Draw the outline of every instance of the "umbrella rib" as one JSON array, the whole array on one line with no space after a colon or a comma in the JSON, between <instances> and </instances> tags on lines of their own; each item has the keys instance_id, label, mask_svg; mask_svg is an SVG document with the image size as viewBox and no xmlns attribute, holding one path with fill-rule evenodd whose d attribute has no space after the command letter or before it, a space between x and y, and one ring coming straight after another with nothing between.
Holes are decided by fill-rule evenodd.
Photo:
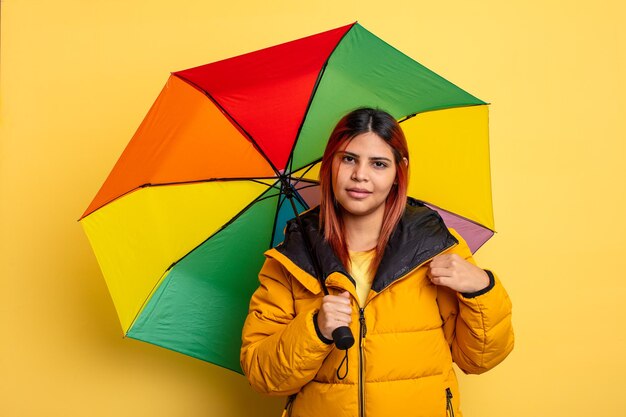
<instances>
[{"instance_id":1,"label":"umbrella rib","mask_svg":"<svg viewBox=\"0 0 626 417\"><path fill-rule=\"evenodd\" d=\"M220 182L243 181L249 181L265 185L268 185L261 180L275 180L275 177L255 177L245 178L247 177L237 178L228 177L224 178L215 178L195 180L185 181L172 182L154 183L147 183L135 188L134 190L141 188L164 186L192 184L206 183L211 182Z\"/></svg>"},{"instance_id":2,"label":"umbrella rib","mask_svg":"<svg viewBox=\"0 0 626 417\"><path fill-rule=\"evenodd\" d=\"M274 220L272 224L272 231L270 241L270 247L273 246L274 238L275 238L276 226L278 220L278 216L281 208L284 201L284 195L281 202L281 196L279 193L278 198L276 209L274 217Z\"/></svg>"},{"instance_id":3,"label":"umbrella rib","mask_svg":"<svg viewBox=\"0 0 626 417\"><path fill-rule=\"evenodd\" d=\"M200 354L170 345L166 343L162 342L157 342L150 340L147 338L139 338L134 336L124 335L128 338L144 342L162 348L198 359L205 362L210 363L224 369L229 370L241 374L241 370L222 364L217 360L208 359Z\"/></svg>"},{"instance_id":4,"label":"umbrella rib","mask_svg":"<svg viewBox=\"0 0 626 417\"><path fill-rule=\"evenodd\" d=\"M141 315L154 294L161 285L171 269L177 262L175 262L163 272L150 291L148 295L144 300L141 305L141 306L133 318L130 325L124 335L124 336L128 336L128 332L133 328L136 322Z\"/></svg>"},{"instance_id":5,"label":"umbrella rib","mask_svg":"<svg viewBox=\"0 0 626 417\"><path fill-rule=\"evenodd\" d=\"M305 207L305 210L307 210L310 208L308 204L304 199L299 193L295 192L294 194L295 196L303 207ZM312 186L302 187L300 190L312 187L315 185L310 185Z\"/></svg>"},{"instance_id":6,"label":"umbrella rib","mask_svg":"<svg viewBox=\"0 0 626 417\"><path fill-rule=\"evenodd\" d=\"M292 147L288 158L290 171L291 172L293 165L293 154L305 122L311 106L324 74L330 59L336 50L343 40L347 35L353 29L357 22L354 22L349 30L344 33L328 56L321 68L310 96L307 105L304 115L300 124Z\"/></svg>"},{"instance_id":7,"label":"umbrella rib","mask_svg":"<svg viewBox=\"0 0 626 417\"><path fill-rule=\"evenodd\" d=\"M309 185L301 187L302 188L297 189L297 191L305 189L319 186L319 184L317 183L309 183Z\"/></svg>"},{"instance_id":8,"label":"umbrella rib","mask_svg":"<svg viewBox=\"0 0 626 417\"><path fill-rule=\"evenodd\" d=\"M194 248L190 250L183 256L179 259L175 261L165 270L164 275L180 262L197 249L211 239L221 232L238 219L238 218L255 204L264 200L275 197L281 194L274 194L263 197L262 198L263 194L269 192L266 190L253 200L217 230ZM270 186L269 188L274 188L274 186Z\"/></svg>"},{"instance_id":9,"label":"umbrella rib","mask_svg":"<svg viewBox=\"0 0 626 417\"><path fill-rule=\"evenodd\" d=\"M201 92L218 107L221 111L226 117L243 135L247 137L254 147L260 154L268 163L277 176L280 176L280 172L272 162L268 156L266 155L258 144L253 138L246 130L245 128L238 123L218 101L208 92L192 81L184 77L179 74L172 74L185 82L189 84Z\"/></svg>"},{"instance_id":10,"label":"umbrella rib","mask_svg":"<svg viewBox=\"0 0 626 417\"><path fill-rule=\"evenodd\" d=\"M306 175L320 160L321 162L321 158L317 160L310 163L308 167L303 174L299 176L296 180L294 186L298 184L298 183L302 181L305 182L314 182L316 181L314 180L310 180L303 177ZM315 182L317 183L319 184L319 182Z\"/></svg>"},{"instance_id":11,"label":"umbrella rib","mask_svg":"<svg viewBox=\"0 0 626 417\"><path fill-rule=\"evenodd\" d=\"M156 183L146 183L135 187L104 203L87 215L79 219L79 221L87 217L88 217L99 209L131 193L144 188L177 185L189 185L203 183L223 181L223 182L238 181L249 181L264 185L269 185L261 180L275 180L275 177L255 177L247 178L243 177L241 178L215 178L196 180L172 182ZM275 184L270 186L275 187Z\"/></svg>"},{"instance_id":12,"label":"umbrella rib","mask_svg":"<svg viewBox=\"0 0 626 417\"><path fill-rule=\"evenodd\" d=\"M300 179L295 180L294 185L294 186L299 184L302 183L308 184L311 186L319 186L320 184L320 182L316 180L313 180L302 178Z\"/></svg>"},{"instance_id":13,"label":"umbrella rib","mask_svg":"<svg viewBox=\"0 0 626 417\"><path fill-rule=\"evenodd\" d=\"M426 205L430 206L432 208L439 210L444 211L455 217L462 219L467 222L483 228L488 230L494 233L496 233L496 231L484 225L466 217L453 212L434 204L430 203L430 202L418 199L414 199L421 202Z\"/></svg>"},{"instance_id":14,"label":"umbrella rib","mask_svg":"<svg viewBox=\"0 0 626 417\"><path fill-rule=\"evenodd\" d=\"M489 103L478 103L476 104L454 105L439 106L431 108L426 110L410 114L398 120L398 123L402 123L420 114L443 110L452 109L462 108L467 107L472 107L489 105Z\"/></svg>"}]
</instances>

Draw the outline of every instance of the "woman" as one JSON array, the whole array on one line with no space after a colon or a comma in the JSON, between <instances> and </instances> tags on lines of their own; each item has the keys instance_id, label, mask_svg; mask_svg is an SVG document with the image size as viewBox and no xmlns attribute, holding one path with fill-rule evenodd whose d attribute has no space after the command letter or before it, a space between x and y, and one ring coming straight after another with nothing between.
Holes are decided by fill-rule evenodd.
<instances>
[{"instance_id":1,"label":"woman","mask_svg":"<svg viewBox=\"0 0 626 417\"><path fill-rule=\"evenodd\" d=\"M464 241L454 230L447 229L438 214L407 196L409 157L405 138L400 127L393 117L380 110L361 108L350 113L340 120L331 135L322 160L320 175L322 195L320 206L301 215L301 226L292 221L287 227L285 242L266 252L266 261L259 275L260 286L252 297L242 336L241 365L253 388L269 395L290 395L286 412L293 416L381 416L460 416L458 386L452 364L453 360L465 373L482 373L500 363L512 349L511 303L503 287L495 275L476 266ZM348 325L358 341L345 353L331 344L333 330ZM310 255L305 251L305 233L308 239L330 294L324 296Z\"/></svg>"}]
</instances>

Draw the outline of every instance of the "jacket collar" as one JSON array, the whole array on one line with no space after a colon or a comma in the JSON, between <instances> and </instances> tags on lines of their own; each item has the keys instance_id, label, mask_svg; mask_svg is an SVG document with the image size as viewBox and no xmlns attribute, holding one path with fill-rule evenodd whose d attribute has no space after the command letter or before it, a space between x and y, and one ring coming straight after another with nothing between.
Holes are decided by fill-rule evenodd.
<instances>
[{"instance_id":1,"label":"jacket collar","mask_svg":"<svg viewBox=\"0 0 626 417\"><path fill-rule=\"evenodd\" d=\"M372 290L379 292L429 259L458 243L455 237L449 232L442 219L437 212L425 206L422 202L409 198L405 211L398 225L392 234L388 243L382 260L373 282ZM346 276L354 283L348 272L324 238L319 228L319 207L315 207L300 216L302 227L311 245L311 250L307 251L304 238L300 227L295 219L288 222L286 229L284 242L275 248L278 252L286 257L296 266L312 277L317 277L313 263L313 256L317 261L321 277L326 280L330 274L337 272Z\"/></svg>"}]
</instances>

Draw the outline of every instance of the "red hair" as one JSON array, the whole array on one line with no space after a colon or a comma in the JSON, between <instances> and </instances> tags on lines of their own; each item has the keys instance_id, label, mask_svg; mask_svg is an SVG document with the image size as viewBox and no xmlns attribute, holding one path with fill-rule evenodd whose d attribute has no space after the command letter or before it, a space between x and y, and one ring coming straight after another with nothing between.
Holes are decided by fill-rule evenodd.
<instances>
[{"instance_id":1,"label":"red hair","mask_svg":"<svg viewBox=\"0 0 626 417\"><path fill-rule=\"evenodd\" d=\"M408 148L404 134L398 122L389 114L381 110L369 108L360 108L347 114L338 122L330 136L322 158L320 173L321 194L320 211L320 229L324 231L324 236L345 267L349 267L349 255L346 241L344 235L344 226L339 205L336 201L332 185L332 164L335 153L348 141L361 134L369 132L375 133L391 147L394 155L396 170L396 179L387 197L382 225L376 247L376 254L369 269L375 271L380 264L388 241L404 212L407 199L408 177Z\"/></svg>"}]
</instances>

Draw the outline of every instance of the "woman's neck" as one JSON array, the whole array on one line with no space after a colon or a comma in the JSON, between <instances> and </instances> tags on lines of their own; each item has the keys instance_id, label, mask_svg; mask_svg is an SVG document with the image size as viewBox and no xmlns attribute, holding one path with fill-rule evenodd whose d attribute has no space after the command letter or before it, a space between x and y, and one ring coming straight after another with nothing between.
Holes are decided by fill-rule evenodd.
<instances>
[{"instance_id":1,"label":"woman's neck","mask_svg":"<svg viewBox=\"0 0 626 417\"><path fill-rule=\"evenodd\" d=\"M380 210L379 212L373 213L367 216L354 216L344 213L343 218L344 228L347 247L351 251L361 252L375 248L378 242L384 214L384 210Z\"/></svg>"}]
</instances>

